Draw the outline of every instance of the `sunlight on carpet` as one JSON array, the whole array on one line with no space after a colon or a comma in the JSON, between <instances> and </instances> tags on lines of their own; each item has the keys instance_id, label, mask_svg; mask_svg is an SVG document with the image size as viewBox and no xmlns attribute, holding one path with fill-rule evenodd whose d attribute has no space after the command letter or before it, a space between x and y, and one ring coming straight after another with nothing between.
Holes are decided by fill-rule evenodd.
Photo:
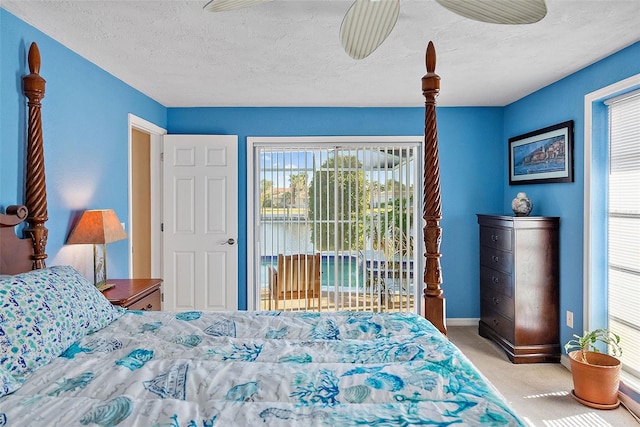
<instances>
[{"instance_id":1,"label":"sunlight on carpet","mask_svg":"<svg viewBox=\"0 0 640 427\"><path fill-rule=\"evenodd\" d=\"M541 398L548 397L553 396L551 397L564 396L568 396L570 392L566 391L558 391L556 392L551 392L545 393L526 396L523 396L524 399L528 399Z\"/></svg>"},{"instance_id":2,"label":"sunlight on carpet","mask_svg":"<svg viewBox=\"0 0 640 427\"><path fill-rule=\"evenodd\" d=\"M553 427L614 427L597 414L591 411L591 413L581 414L571 416L554 420L542 420L544 426Z\"/></svg>"}]
</instances>

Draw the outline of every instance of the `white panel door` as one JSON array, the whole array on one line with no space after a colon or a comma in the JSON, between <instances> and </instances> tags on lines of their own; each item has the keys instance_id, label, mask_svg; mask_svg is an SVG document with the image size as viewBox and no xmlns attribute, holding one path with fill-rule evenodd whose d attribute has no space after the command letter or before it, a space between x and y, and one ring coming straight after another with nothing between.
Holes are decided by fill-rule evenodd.
<instances>
[{"instance_id":1,"label":"white panel door","mask_svg":"<svg viewBox=\"0 0 640 427\"><path fill-rule=\"evenodd\" d=\"M163 246L164 310L173 311L198 310L237 310L237 275L238 263L237 238L238 211L237 194L237 135L164 135L163 187Z\"/></svg>"}]
</instances>

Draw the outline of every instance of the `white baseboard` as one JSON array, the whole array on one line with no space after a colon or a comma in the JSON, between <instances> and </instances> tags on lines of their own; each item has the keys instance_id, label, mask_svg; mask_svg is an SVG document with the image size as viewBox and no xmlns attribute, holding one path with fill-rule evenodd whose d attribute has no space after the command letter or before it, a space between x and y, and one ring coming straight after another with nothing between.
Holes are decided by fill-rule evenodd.
<instances>
[{"instance_id":1,"label":"white baseboard","mask_svg":"<svg viewBox=\"0 0 640 427\"><path fill-rule=\"evenodd\" d=\"M570 363L569 358L566 354L562 354L560 360L561 365L563 365L567 370L571 371Z\"/></svg>"},{"instance_id":2,"label":"white baseboard","mask_svg":"<svg viewBox=\"0 0 640 427\"><path fill-rule=\"evenodd\" d=\"M480 319L478 318L447 318L446 321L446 325L449 326L477 326Z\"/></svg>"}]
</instances>

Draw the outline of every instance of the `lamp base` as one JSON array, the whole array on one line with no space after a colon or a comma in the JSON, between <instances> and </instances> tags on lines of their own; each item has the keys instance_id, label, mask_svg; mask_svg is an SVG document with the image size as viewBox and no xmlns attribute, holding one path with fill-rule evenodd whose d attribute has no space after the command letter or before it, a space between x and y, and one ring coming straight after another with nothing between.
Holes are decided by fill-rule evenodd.
<instances>
[{"instance_id":1,"label":"lamp base","mask_svg":"<svg viewBox=\"0 0 640 427\"><path fill-rule=\"evenodd\" d=\"M111 283L103 283L101 284L97 284L96 287L100 292L103 292L111 288L115 287L115 284Z\"/></svg>"}]
</instances>

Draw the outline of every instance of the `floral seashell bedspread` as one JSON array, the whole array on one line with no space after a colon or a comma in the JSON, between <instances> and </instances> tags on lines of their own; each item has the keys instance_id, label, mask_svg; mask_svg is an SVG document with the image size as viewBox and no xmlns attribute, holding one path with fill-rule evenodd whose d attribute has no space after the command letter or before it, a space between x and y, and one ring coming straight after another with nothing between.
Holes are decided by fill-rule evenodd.
<instances>
[{"instance_id":1,"label":"floral seashell bedspread","mask_svg":"<svg viewBox=\"0 0 640 427\"><path fill-rule=\"evenodd\" d=\"M170 426L174 427L245 426L371 426L457 425L524 426L501 396L463 355L426 320L416 315L395 313L379 314L371 313L189 312L183 313L130 311L107 327L76 342L63 354L28 378L19 390L0 399L0 424L10 426Z\"/></svg>"}]
</instances>

